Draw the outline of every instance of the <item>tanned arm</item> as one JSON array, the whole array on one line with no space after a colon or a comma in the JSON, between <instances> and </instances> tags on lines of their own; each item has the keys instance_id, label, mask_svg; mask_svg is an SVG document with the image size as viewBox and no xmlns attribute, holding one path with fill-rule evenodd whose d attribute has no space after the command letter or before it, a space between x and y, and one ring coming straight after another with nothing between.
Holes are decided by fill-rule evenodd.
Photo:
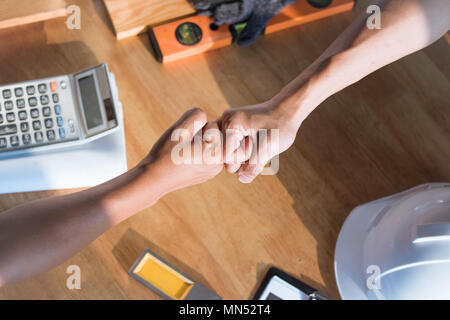
<instances>
[{"instance_id":1,"label":"tanned arm","mask_svg":"<svg viewBox=\"0 0 450 320\"><path fill-rule=\"evenodd\" d=\"M222 169L222 146L203 141L201 137L194 140L195 128L199 128L200 132L214 128L219 133L216 123L206 123L206 114L197 108L187 112L159 139L148 156L135 167L121 176L95 187L79 192L32 202L9 210L0 214L0 286L24 279L46 271L60 264L81 250L107 230L141 210L150 206L168 192L205 181L217 175ZM212 155L217 154L220 161L206 163L202 161L175 164L172 160L172 150L179 142L192 149L200 144L203 150L211 150ZM175 129L180 129L187 133L181 141L172 141L171 136Z\"/></svg>"},{"instance_id":2,"label":"tanned arm","mask_svg":"<svg viewBox=\"0 0 450 320\"><path fill-rule=\"evenodd\" d=\"M291 146L302 123L313 110L328 97L361 79L380 68L429 45L447 33L450 28L450 1L422 0L380 0L370 2L381 7L381 29L368 29L366 25L367 18L371 15L364 12L329 46L321 56L271 100L260 104L226 110L221 119L222 130L229 130L230 134L226 143L225 161L228 172L236 172L240 181L246 183L251 182L262 170L265 164L274 156L284 151ZM269 136L265 146L267 150L245 150L244 145L249 147L256 146L258 129L279 129L278 145L271 149L270 145L276 142ZM250 159L242 165L235 160L249 159L242 154L250 155Z\"/></svg>"}]
</instances>

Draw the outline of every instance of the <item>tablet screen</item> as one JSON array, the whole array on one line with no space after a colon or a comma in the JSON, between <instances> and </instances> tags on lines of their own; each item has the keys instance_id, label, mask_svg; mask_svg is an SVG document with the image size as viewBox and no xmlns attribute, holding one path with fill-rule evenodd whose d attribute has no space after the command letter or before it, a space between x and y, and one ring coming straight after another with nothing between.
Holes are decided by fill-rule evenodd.
<instances>
[{"instance_id":1,"label":"tablet screen","mask_svg":"<svg viewBox=\"0 0 450 320\"><path fill-rule=\"evenodd\" d=\"M299 289L286 281L277 276L273 276L265 288L261 295L259 299L262 300L308 300L311 298Z\"/></svg>"}]
</instances>

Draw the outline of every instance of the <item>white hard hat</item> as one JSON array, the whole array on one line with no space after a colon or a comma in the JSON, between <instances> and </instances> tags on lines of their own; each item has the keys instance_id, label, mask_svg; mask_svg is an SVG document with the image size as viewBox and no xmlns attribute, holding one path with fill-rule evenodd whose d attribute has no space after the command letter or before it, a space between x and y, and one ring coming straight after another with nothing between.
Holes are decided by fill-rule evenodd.
<instances>
[{"instance_id":1,"label":"white hard hat","mask_svg":"<svg viewBox=\"0 0 450 320\"><path fill-rule=\"evenodd\" d=\"M338 238L335 253L335 271L338 288L343 299L450 299L450 183L433 183L419 186L401 193L365 204L354 209L344 223Z\"/></svg>"}]
</instances>

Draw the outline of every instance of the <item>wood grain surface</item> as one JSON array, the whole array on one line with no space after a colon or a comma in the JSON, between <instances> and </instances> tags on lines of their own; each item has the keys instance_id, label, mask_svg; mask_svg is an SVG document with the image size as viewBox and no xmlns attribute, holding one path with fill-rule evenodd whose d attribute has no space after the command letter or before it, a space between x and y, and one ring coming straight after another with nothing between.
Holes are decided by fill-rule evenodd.
<instances>
[{"instance_id":1,"label":"wood grain surface","mask_svg":"<svg viewBox=\"0 0 450 320\"><path fill-rule=\"evenodd\" d=\"M42 21L59 17L66 15L66 4L64 0L2 0L0 3L0 28L6 28Z\"/></svg>"},{"instance_id":2,"label":"wood grain surface","mask_svg":"<svg viewBox=\"0 0 450 320\"><path fill-rule=\"evenodd\" d=\"M212 181L167 195L154 206L137 214L104 234L82 251L60 266L42 275L0 289L0 299L160 299L157 295L127 275L127 271L144 249L150 249L197 281L211 288L225 299L246 299L251 297L270 265L279 267L334 298L339 298L333 270L333 258L336 239L344 220L355 206L427 182L450 181L450 107L450 47L444 38L430 47L385 67L325 101L302 125L294 146L280 156L280 171L276 176L260 176L250 185L240 184L233 175L223 172ZM70 73L105 60L115 74L124 111L128 161L130 168L144 157L158 137L189 107L202 107L213 121L227 108L253 104L270 98L314 60L351 22L356 13L350 12L262 37L254 45L244 48L231 46L163 66L154 60L147 38L143 35L117 42L103 1L66 1L80 4L82 9L82 30L66 30L64 18L0 31L0 52L0 84ZM34 200L75 190L51 191L0 195L0 211ZM80 291L66 288L66 267L77 264L81 269L82 282ZM363 9L364 1L358 1L359 9Z\"/></svg>"}]
</instances>

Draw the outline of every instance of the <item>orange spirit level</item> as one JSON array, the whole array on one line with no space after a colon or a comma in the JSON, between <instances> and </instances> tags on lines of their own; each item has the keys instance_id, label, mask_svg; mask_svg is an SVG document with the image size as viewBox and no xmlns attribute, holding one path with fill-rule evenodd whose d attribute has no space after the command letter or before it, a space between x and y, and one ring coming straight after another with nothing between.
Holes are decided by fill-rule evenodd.
<instances>
[{"instance_id":1,"label":"orange spirit level","mask_svg":"<svg viewBox=\"0 0 450 320\"><path fill-rule=\"evenodd\" d=\"M234 36L245 27L245 23L218 26L214 25L212 17L202 16L193 16L187 18L161 25L153 28L149 30L149 37L157 58L160 62L165 63L170 62L232 44ZM332 0L325 8L318 8L311 5L310 1L300 0L299 1L285 8L277 15L272 18L266 26L264 33L268 34L288 28L350 10L352 9L355 0Z\"/></svg>"}]
</instances>

